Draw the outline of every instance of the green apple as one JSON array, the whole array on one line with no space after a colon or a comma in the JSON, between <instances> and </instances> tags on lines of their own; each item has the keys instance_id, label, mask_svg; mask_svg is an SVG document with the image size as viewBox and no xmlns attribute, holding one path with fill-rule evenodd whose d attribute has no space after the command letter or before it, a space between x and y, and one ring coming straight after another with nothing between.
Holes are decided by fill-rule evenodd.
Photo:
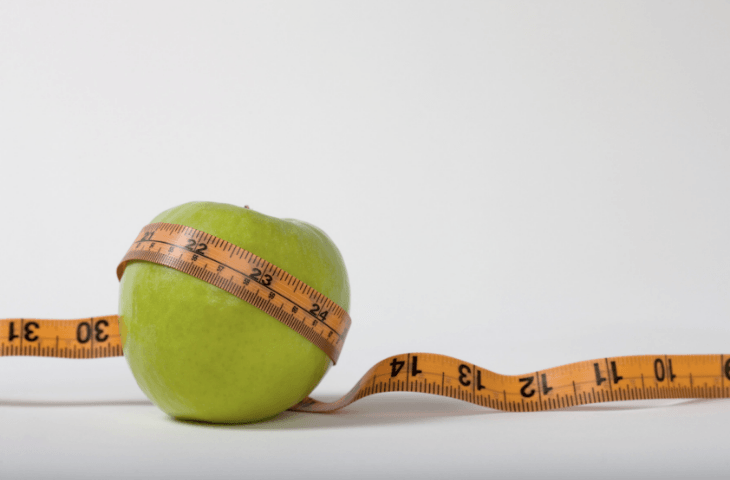
<instances>
[{"instance_id":1,"label":"green apple","mask_svg":"<svg viewBox=\"0 0 730 480\"><path fill-rule=\"evenodd\" d=\"M269 419L299 402L313 390L333 363L322 350L279 321L244 301L206 282L168 267L142 261L133 261L128 265L121 280L119 310L122 325L124 355L140 388L162 410L175 418L217 423L246 423ZM251 252L281 268L320 292L349 311L349 281L341 254L330 238L318 228L302 221L273 218L249 209L227 204L207 202L191 202L167 210L150 221L185 225L214 235Z\"/></svg>"}]
</instances>

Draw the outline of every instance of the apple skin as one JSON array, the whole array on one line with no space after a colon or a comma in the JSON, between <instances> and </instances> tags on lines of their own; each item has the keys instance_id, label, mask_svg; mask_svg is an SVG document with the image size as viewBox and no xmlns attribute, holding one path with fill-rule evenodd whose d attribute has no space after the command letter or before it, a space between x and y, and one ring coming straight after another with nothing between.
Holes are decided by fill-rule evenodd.
<instances>
[{"instance_id":1,"label":"apple skin","mask_svg":"<svg viewBox=\"0 0 730 480\"><path fill-rule=\"evenodd\" d=\"M119 309L124 355L140 388L160 409L175 418L215 423L248 423L269 419L299 402L311 392L325 375L332 363L324 352L284 324L248 303L206 282L168 267L143 261L129 262L121 280ZM320 292L348 311L350 302L349 281L342 256L330 238L315 226L296 220L273 218L249 209L227 204L208 202L190 202L165 211L150 221L185 225L214 235L249 251L281 268Z\"/></svg>"}]
</instances>

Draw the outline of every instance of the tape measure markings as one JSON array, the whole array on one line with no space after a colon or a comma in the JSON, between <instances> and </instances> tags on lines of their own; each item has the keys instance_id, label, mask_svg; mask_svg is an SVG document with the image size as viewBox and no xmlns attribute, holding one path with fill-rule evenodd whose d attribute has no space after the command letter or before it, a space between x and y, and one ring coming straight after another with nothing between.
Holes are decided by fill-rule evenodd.
<instances>
[{"instance_id":1,"label":"tape measure markings","mask_svg":"<svg viewBox=\"0 0 730 480\"><path fill-rule=\"evenodd\" d=\"M608 401L668 398L730 398L730 388L725 386L725 379L730 380L730 359L725 355L644 355L604 358L573 363L522 375L501 375L468 362L444 355L419 352L388 357L372 367L345 396L334 402L324 403L308 397L289 410L320 413L332 412L366 396L388 392L418 392L445 396L509 412L534 412ZM216 286L257 307L290 327L319 347L336 362L352 321L346 311L322 294L287 272L246 250L206 233L181 225L154 223L142 229L118 267L117 274L120 280L128 261L148 261L176 269ZM97 358L123 355L117 315L73 320L0 319L0 355L52 356L68 358ZM56 340L53 348L42 342Z\"/></svg>"},{"instance_id":2,"label":"tape measure markings","mask_svg":"<svg viewBox=\"0 0 730 480\"><path fill-rule=\"evenodd\" d=\"M363 397L378 393L404 391L427 393L446 396L488 407L514 412L532 412L607 401L670 398L724 398L730 396L730 388L725 387L725 377L730 376L730 361L725 361L725 355L651 355L607 358L575 363L523 375L505 376L451 357L426 353L409 353L390 357L380 362L367 373L346 396L336 402L327 404L308 398L290 409L297 411L329 412L343 407ZM67 320L9 319L0 321L0 334L3 340L0 353L6 355L58 356L68 358L96 358L122 355L117 318L112 316ZM74 349L56 343L54 348L41 345L42 340L52 341L61 339ZM95 341L106 346L84 346ZM6 346L5 338L11 338L11 345ZM40 342L31 346L22 341ZM647 386L647 375L654 377ZM704 384L695 385L700 378Z\"/></svg>"},{"instance_id":3,"label":"tape measure markings","mask_svg":"<svg viewBox=\"0 0 730 480\"><path fill-rule=\"evenodd\" d=\"M287 272L248 251L214 236L189 227L164 223L155 223L144 227L118 267L117 274L120 280L128 261L141 260L161 264L183 272L212 284L256 306L296 331L321 349L336 363L348 332L351 321L347 312L330 299ZM163 252L158 243L169 247L168 252ZM229 277L221 276L226 269L233 274ZM273 303L274 298L283 300L282 304ZM215 264L211 271L207 269L210 264ZM236 281L236 275L242 277L242 281Z\"/></svg>"},{"instance_id":4,"label":"tape measure markings","mask_svg":"<svg viewBox=\"0 0 730 480\"><path fill-rule=\"evenodd\" d=\"M0 356L15 356L20 355L71 358L98 358L119 356L123 355L117 315L68 320L32 319L28 318L0 320ZM21 325L17 331L15 325Z\"/></svg>"},{"instance_id":5,"label":"tape measure markings","mask_svg":"<svg viewBox=\"0 0 730 480\"><path fill-rule=\"evenodd\" d=\"M371 394L396 391L410 391L442 395L497 409L516 412L541 411L599 402L669 398L726 398L730 396L730 389L724 387L724 378L730 374L723 355L696 355L612 357L575 363L523 375L504 376L454 358L435 354L413 353L389 358L374 366L347 395L338 401L327 404L308 398L290 410L328 413ZM701 374L692 376L712 380L700 386L685 384L693 373L668 375L666 370L656 369L657 361L665 362L675 360L674 364L699 369ZM406 371L406 379L398 378L402 373L404 359L420 359L423 364L449 367L440 372L411 365ZM601 364L612 365L611 370L619 374L607 378ZM645 386L645 372L654 375L654 385ZM414 373L421 378L415 381L408 380ZM717 358L721 360L721 369L717 371ZM458 375L446 372L457 371Z\"/></svg>"},{"instance_id":6,"label":"tape measure markings","mask_svg":"<svg viewBox=\"0 0 730 480\"><path fill-rule=\"evenodd\" d=\"M231 249L231 256L235 254L239 251L238 255L241 260L250 261L248 257L252 257L257 267L265 267L261 274L265 274L267 269L277 270L290 281L294 281L297 289L301 287L305 287L309 290L305 292L308 295L312 295L321 302L326 302L333 307L340 308L339 306L323 295L286 272L258 257L250 252L211 235L200 231L195 230L189 227L185 227L184 231L186 235L192 235L200 240L201 233L205 238L205 241L199 242L207 244L211 238L215 240L213 246L218 247L221 242L225 243L222 252ZM243 271L237 269L229 264L220 261L203 253L205 249L201 251L196 251L196 255L206 258L237 273L250 279L256 279ZM156 243L163 243L170 246L181 248L187 248L174 243L157 240L152 242L154 232L150 232L149 237L137 242L136 250L142 242L148 242L152 247ZM315 317L309 311L304 310L324 325L328 326L336 335L341 336L336 330L328 325L326 321ZM169 229L169 227L180 226L171 224L161 224L163 229ZM276 292L281 296L291 302L296 303L295 301L281 293ZM166 255L159 248L158 250L159 255ZM272 291L274 291L268 285L260 284ZM182 259L183 253L178 257Z\"/></svg>"}]
</instances>

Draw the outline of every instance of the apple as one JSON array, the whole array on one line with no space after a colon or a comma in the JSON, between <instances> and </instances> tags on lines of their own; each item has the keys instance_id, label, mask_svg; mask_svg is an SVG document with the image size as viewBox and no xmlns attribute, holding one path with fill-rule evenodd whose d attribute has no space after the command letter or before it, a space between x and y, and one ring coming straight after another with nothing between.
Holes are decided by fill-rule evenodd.
<instances>
[{"instance_id":1,"label":"apple","mask_svg":"<svg viewBox=\"0 0 730 480\"><path fill-rule=\"evenodd\" d=\"M129 262L121 279L119 307L124 355L139 386L152 402L173 418L216 423L247 423L270 419L302 400L314 389L333 363L322 350L279 321L246 302L202 280L165 266L143 261ZM281 268L320 292L348 311L350 302L348 277L342 256L332 240L319 228L298 220L273 218L250 209L227 204L208 202L190 202L164 211L149 223L164 222L188 226L216 236L247 250Z\"/></svg>"}]
</instances>

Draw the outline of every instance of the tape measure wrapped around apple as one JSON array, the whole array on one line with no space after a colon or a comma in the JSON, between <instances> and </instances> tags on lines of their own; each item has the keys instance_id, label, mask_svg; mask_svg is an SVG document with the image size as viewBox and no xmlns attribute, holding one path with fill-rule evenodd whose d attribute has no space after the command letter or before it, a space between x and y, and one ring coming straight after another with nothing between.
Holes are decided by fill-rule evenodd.
<instances>
[{"instance_id":1,"label":"tape measure wrapped around apple","mask_svg":"<svg viewBox=\"0 0 730 480\"><path fill-rule=\"evenodd\" d=\"M0 319L0 357L18 355L88 359L124 355L140 388L162 410L173 417L215 423L244 423L266 420L287 409L298 412L325 413L336 411L363 397L384 392L416 392L445 396L507 412L535 412L601 402L663 398L730 398L730 354L671 355L636 355L588 360L518 375L502 375L461 359L433 353L413 352L391 356L375 364L342 399L326 403L307 397L338 358L351 324L349 283L343 259L333 242L321 230L304 222L272 218L246 208L210 202L192 202L167 210L142 229L118 266L117 277L121 280L119 314L70 320L20 318Z\"/></svg>"},{"instance_id":2,"label":"tape measure wrapped around apple","mask_svg":"<svg viewBox=\"0 0 730 480\"><path fill-rule=\"evenodd\" d=\"M128 263L121 278L119 312L124 355L140 388L163 411L176 418L219 423L255 422L270 418L300 402L315 388L332 365L332 361L322 349L260 309L201 279L156 263L137 261ZM212 202L191 202L167 210L153 219L152 223L161 222L187 226L207 233L245 249L275 265L319 292L348 312L350 303L349 281L343 258L332 240L321 229L302 221L272 218L247 208Z\"/></svg>"}]
</instances>

